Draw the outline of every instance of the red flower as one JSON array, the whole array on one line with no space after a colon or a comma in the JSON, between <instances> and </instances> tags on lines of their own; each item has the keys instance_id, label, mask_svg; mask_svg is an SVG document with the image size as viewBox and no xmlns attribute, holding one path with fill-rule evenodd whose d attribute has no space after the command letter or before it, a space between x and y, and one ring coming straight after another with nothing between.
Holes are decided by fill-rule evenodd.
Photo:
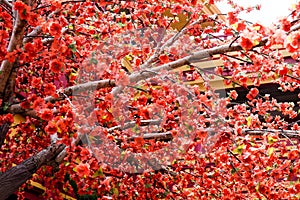
<instances>
[{"instance_id":1,"label":"red flower","mask_svg":"<svg viewBox=\"0 0 300 200\"><path fill-rule=\"evenodd\" d=\"M294 160L298 158L299 154L299 151L295 149L293 150L291 150L288 155L288 159L290 160Z\"/></svg>"},{"instance_id":2,"label":"red flower","mask_svg":"<svg viewBox=\"0 0 300 200\"><path fill-rule=\"evenodd\" d=\"M64 67L63 63L56 59L54 61L53 59L50 63L50 70L55 73L58 73L63 70L63 65Z\"/></svg>"},{"instance_id":3,"label":"red flower","mask_svg":"<svg viewBox=\"0 0 300 200\"><path fill-rule=\"evenodd\" d=\"M238 95L236 91L235 90L231 90L233 91L230 91L230 97L235 100L237 99Z\"/></svg>"},{"instance_id":4,"label":"red flower","mask_svg":"<svg viewBox=\"0 0 300 200\"><path fill-rule=\"evenodd\" d=\"M22 10L26 9L26 7L27 5L20 1L16 1L14 4L14 9L18 11L24 11Z\"/></svg>"},{"instance_id":5,"label":"red flower","mask_svg":"<svg viewBox=\"0 0 300 200\"><path fill-rule=\"evenodd\" d=\"M31 12L27 20L28 24L32 26L38 26L39 22L39 18L38 14L34 13Z\"/></svg>"},{"instance_id":6,"label":"red flower","mask_svg":"<svg viewBox=\"0 0 300 200\"><path fill-rule=\"evenodd\" d=\"M237 31L241 32L241 31L245 30L246 26L245 22L243 20L241 23L240 21L237 25Z\"/></svg>"},{"instance_id":7,"label":"red flower","mask_svg":"<svg viewBox=\"0 0 300 200\"><path fill-rule=\"evenodd\" d=\"M288 71L288 69L286 65L283 66L278 69L278 74L281 76L287 75Z\"/></svg>"},{"instance_id":8,"label":"red flower","mask_svg":"<svg viewBox=\"0 0 300 200\"><path fill-rule=\"evenodd\" d=\"M285 45L288 51L291 52L298 52L300 49L300 31L296 31L298 32L293 32L287 37L285 41Z\"/></svg>"},{"instance_id":9,"label":"red flower","mask_svg":"<svg viewBox=\"0 0 300 200\"><path fill-rule=\"evenodd\" d=\"M80 156L84 159L88 159L88 158L90 155L90 153L88 149L86 148L82 148L80 154Z\"/></svg>"},{"instance_id":10,"label":"red flower","mask_svg":"<svg viewBox=\"0 0 300 200\"><path fill-rule=\"evenodd\" d=\"M291 22L290 22L286 19L282 19L281 21L280 19L281 26L282 24L282 29L287 32L290 30L291 26Z\"/></svg>"},{"instance_id":11,"label":"red flower","mask_svg":"<svg viewBox=\"0 0 300 200\"><path fill-rule=\"evenodd\" d=\"M5 55L5 59L6 59L11 63L13 63L15 61L16 57L16 56L15 52L9 52Z\"/></svg>"},{"instance_id":12,"label":"red flower","mask_svg":"<svg viewBox=\"0 0 300 200\"><path fill-rule=\"evenodd\" d=\"M191 0L191 3L194 7L197 3L197 0Z\"/></svg>"},{"instance_id":13,"label":"red flower","mask_svg":"<svg viewBox=\"0 0 300 200\"><path fill-rule=\"evenodd\" d=\"M90 173L90 165L88 163L82 164L84 163L80 163L80 164L76 166L75 171L76 171L78 175L83 177L84 176L88 176Z\"/></svg>"},{"instance_id":14,"label":"red flower","mask_svg":"<svg viewBox=\"0 0 300 200\"><path fill-rule=\"evenodd\" d=\"M20 104L21 108L25 109L29 109L30 107L30 103L27 101L22 102Z\"/></svg>"},{"instance_id":15,"label":"red flower","mask_svg":"<svg viewBox=\"0 0 300 200\"><path fill-rule=\"evenodd\" d=\"M34 100L32 105L33 109L39 109L45 106L45 102L43 98L39 97Z\"/></svg>"},{"instance_id":16,"label":"red flower","mask_svg":"<svg viewBox=\"0 0 300 200\"><path fill-rule=\"evenodd\" d=\"M253 100L259 93L259 90L256 88L252 88L248 94L246 96L249 100Z\"/></svg>"},{"instance_id":17,"label":"red flower","mask_svg":"<svg viewBox=\"0 0 300 200\"><path fill-rule=\"evenodd\" d=\"M26 19L31 15L30 10L30 6L27 5L20 1L18 1L14 3L14 8L17 12L18 11L19 14L21 19Z\"/></svg>"},{"instance_id":18,"label":"red flower","mask_svg":"<svg viewBox=\"0 0 300 200\"><path fill-rule=\"evenodd\" d=\"M241 37L241 41L240 44L243 49L249 51L247 50L251 50L254 45L253 44L253 43L249 38Z\"/></svg>"},{"instance_id":19,"label":"red flower","mask_svg":"<svg viewBox=\"0 0 300 200\"><path fill-rule=\"evenodd\" d=\"M40 115L40 118L46 121L50 121L53 117L53 114L51 110L47 108L45 109L44 109L41 111L39 117Z\"/></svg>"},{"instance_id":20,"label":"red flower","mask_svg":"<svg viewBox=\"0 0 300 200\"><path fill-rule=\"evenodd\" d=\"M40 77L36 78L38 77L33 77L31 81L31 84L33 88L35 88L39 89L41 86L42 82L42 78Z\"/></svg>"},{"instance_id":21,"label":"red flower","mask_svg":"<svg viewBox=\"0 0 300 200\"><path fill-rule=\"evenodd\" d=\"M169 57L165 54L161 54L163 55L160 55L159 60L162 62L160 63L165 63L169 62Z\"/></svg>"},{"instance_id":22,"label":"red flower","mask_svg":"<svg viewBox=\"0 0 300 200\"><path fill-rule=\"evenodd\" d=\"M45 132L51 135L57 132L58 131L57 127L53 122L49 122L47 126L45 128Z\"/></svg>"},{"instance_id":23,"label":"red flower","mask_svg":"<svg viewBox=\"0 0 300 200\"><path fill-rule=\"evenodd\" d=\"M30 14L30 8L27 8L21 11L19 11L20 19L27 20L29 18Z\"/></svg>"},{"instance_id":24,"label":"red flower","mask_svg":"<svg viewBox=\"0 0 300 200\"><path fill-rule=\"evenodd\" d=\"M35 47L34 44L30 43L26 43L24 46L25 52L28 53L29 56L31 57L35 57L36 55Z\"/></svg>"},{"instance_id":25,"label":"red flower","mask_svg":"<svg viewBox=\"0 0 300 200\"><path fill-rule=\"evenodd\" d=\"M9 113L10 114L7 114L4 118L5 121L9 123L13 123L14 121L14 116L13 115Z\"/></svg>"},{"instance_id":26,"label":"red flower","mask_svg":"<svg viewBox=\"0 0 300 200\"><path fill-rule=\"evenodd\" d=\"M44 93L45 95L54 96L56 95L56 86L55 85L51 83L47 83L44 87Z\"/></svg>"},{"instance_id":27,"label":"red flower","mask_svg":"<svg viewBox=\"0 0 300 200\"><path fill-rule=\"evenodd\" d=\"M52 22L54 23L51 23L50 28L49 30L51 35L59 37L61 35L61 31L62 27L60 24L56 23Z\"/></svg>"},{"instance_id":28,"label":"red flower","mask_svg":"<svg viewBox=\"0 0 300 200\"><path fill-rule=\"evenodd\" d=\"M235 13L231 12L228 12L228 16L229 24L233 24L237 22L238 20Z\"/></svg>"},{"instance_id":29,"label":"red flower","mask_svg":"<svg viewBox=\"0 0 300 200\"><path fill-rule=\"evenodd\" d=\"M58 120L57 123L58 126L61 132L63 133L67 132L67 120L60 119L62 120Z\"/></svg>"}]
</instances>

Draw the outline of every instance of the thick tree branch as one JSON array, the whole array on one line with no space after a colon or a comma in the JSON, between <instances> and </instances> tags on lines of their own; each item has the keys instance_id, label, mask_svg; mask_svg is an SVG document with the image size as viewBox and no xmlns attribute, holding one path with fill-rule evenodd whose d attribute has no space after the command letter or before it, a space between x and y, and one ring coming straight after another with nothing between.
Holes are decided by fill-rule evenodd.
<instances>
[{"instance_id":1,"label":"thick tree branch","mask_svg":"<svg viewBox=\"0 0 300 200\"><path fill-rule=\"evenodd\" d=\"M34 37L41 33L42 31L41 26L38 26L28 34L23 40L23 42L24 44L29 42L32 41L33 37Z\"/></svg>"},{"instance_id":2,"label":"thick tree branch","mask_svg":"<svg viewBox=\"0 0 300 200\"><path fill-rule=\"evenodd\" d=\"M300 131L294 130L290 130L274 129L252 129L254 130L248 129L243 129L243 134L254 135L263 135L265 133L278 133L280 137L284 138L288 137L289 138L293 138L300 139Z\"/></svg>"},{"instance_id":3,"label":"thick tree branch","mask_svg":"<svg viewBox=\"0 0 300 200\"><path fill-rule=\"evenodd\" d=\"M135 121L126 123L122 126L118 125L119 126L115 126L106 130L109 132L113 132L115 130L123 130L134 127L137 123ZM162 119L159 119L155 120L141 120L140 125L140 126L155 125L160 125L163 120ZM175 118L175 121L178 121L179 119L180 118Z\"/></svg>"},{"instance_id":4,"label":"thick tree branch","mask_svg":"<svg viewBox=\"0 0 300 200\"><path fill-rule=\"evenodd\" d=\"M6 122L1 125L0 126L0 147L2 146L6 138L6 136L9 130L10 126L11 125L7 122Z\"/></svg>"},{"instance_id":5,"label":"thick tree branch","mask_svg":"<svg viewBox=\"0 0 300 200\"><path fill-rule=\"evenodd\" d=\"M130 75L129 78L131 83L135 83L139 81L144 80L148 78L156 76L158 72L163 71L169 71L180 67L212 56L218 54L222 54L227 52L238 51L243 49L239 44L228 45L228 44L209 49L201 50L194 53L190 55L172 62L156 67L155 67L150 70L145 70L140 72L136 72ZM95 81L81 84L69 87L64 90L65 95L71 95L77 92L87 91L88 90L92 90L109 87L113 87L117 86L115 82L110 80L101 80L99 81ZM13 113L21 113L25 114L29 111L24 111L18 103L9 107L8 112ZM122 89L122 87L117 87L112 91L114 95L118 94ZM258 46L262 46L268 41L264 38ZM61 100L49 97L46 100L51 101ZM26 114L33 114L31 112Z\"/></svg>"},{"instance_id":6,"label":"thick tree branch","mask_svg":"<svg viewBox=\"0 0 300 200\"><path fill-rule=\"evenodd\" d=\"M45 98L45 101L48 102L53 102L61 100L66 98L66 96L71 96L74 94L79 93L85 91L89 91L98 89L103 88L111 87L115 87L116 85L115 81L106 79L106 80L95 81L77 85L65 88L61 94L60 92L60 96L59 98L55 98L51 96ZM19 105L21 104L12 104L7 110L8 113L11 113L16 114L21 113L25 115L34 117L36 116L35 111L31 109L27 110L25 110Z\"/></svg>"},{"instance_id":7,"label":"thick tree branch","mask_svg":"<svg viewBox=\"0 0 300 200\"><path fill-rule=\"evenodd\" d=\"M51 164L55 163L55 160L58 155L64 150L65 146L66 145L60 144L61 145L55 144L52 145L48 147L48 148L41 151L37 154L36 155L29 158L18 165L1 174L0 175L0 200L4 200L10 196L13 193L23 184L29 179L30 179L35 172L43 165L47 164Z\"/></svg>"},{"instance_id":8,"label":"thick tree branch","mask_svg":"<svg viewBox=\"0 0 300 200\"><path fill-rule=\"evenodd\" d=\"M1 0L0 3L0 4L4 5L7 9L10 9L8 10L11 14L12 10L12 4L6 0Z\"/></svg>"},{"instance_id":9,"label":"thick tree branch","mask_svg":"<svg viewBox=\"0 0 300 200\"><path fill-rule=\"evenodd\" d=\"M12 33L9 44L7 50L7 52L13 52L18 46L21 47L22 45L25 30L26 26L26 21L21 19L19 14L18 13L14 22L14 26L12 32ZM11 91L6 91L8 82L11 78L12 71L14 66L14 63L9 62L8 60L4 60L1 64L0 71L1 71L0 78L1 79L0 86L0 98L3 98L5 95L5 93L11 93ZM22 2L28 4L28 0Z\"/></svg>"},{"instance_id":10,"label":"thick tree branch","mask_svg":"<svg viewBox=\"0 0 300 200\"><path fill-rule=\"evenodd\" d=\"M300 131L287 130L275 129L253 129L255 130L247 129L243 129L242 132L243 134L248 135L256 135L260 136L266 133L278 133L279 137L284 138L291 138L300 139ZM172 133L168 132L164 132L162 133L149 133L145 134L142 136L134 136L127 139L129 141L131 141L135 139L135 138L139 138L141 137L146 140L152 139L161 140L172 140L173 138ZM204 129L200 129L204 132L214 132L217 130L213 128L206 128ZM229 132L233 132L233 130L226 130Z\"/></svg>"}]
</instances>

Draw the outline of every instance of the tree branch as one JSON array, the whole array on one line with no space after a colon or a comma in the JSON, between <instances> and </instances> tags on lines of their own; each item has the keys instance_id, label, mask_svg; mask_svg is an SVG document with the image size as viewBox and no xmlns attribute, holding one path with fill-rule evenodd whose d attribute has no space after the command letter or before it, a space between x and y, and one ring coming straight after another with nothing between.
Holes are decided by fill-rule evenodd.
<instances>
[{"instance_id":1,"label":"tree branch","mask_svg":"<svg viewBox=\"0 0 300 200\"><path fill-rule=\"evenodd\" d=\"M41 26L38 26L28 34L23 40L23 44L27 43L31 41L32 41L33 37L34 37L41 33L42 31Z\"/></svg>"},{"instance_id":2,"label":"tree branch","mask_svg":"<svg viewBox=\"0 0 300 200\"><path fill-rule=\"evenodd\" d=\"M25 30L27 22L25 20L21 20L20 16L21 15L17 14L12 32L12 33L9 44L7 50L7 52L13 52L18 46L21 47L22 45ZM1 64L0 71L1 71L0 78L1 79L0 86L0 98L3 98L5 95L5 93L9 93L12 91L6 91L6 87L9 80L10 80L13 68L13 63L12 63L7 60L3 60ZM22 2L28 4L28 0Z\"/></svg>"},{"instance_id":3,"label":"tree branch","mask_svg":"<svg viewBox=\"0 0 300 200\"><path fill-rule=\"evenodd\" d=\"M189 30L185 27L188 25L189 21L188 21L183 28L172 37L166 41L163 45L158 45L156 50L152 56L143 64L142 64L140 68L142 69L144 68L148 68L151 63L163 52L165 48L171 45L180 37L188 31ZM199 19L192 23L190 26L193 26L197 24L206 22L207 20L208 19L202 20L204 19Z\"/></svg>"},{"instance_id":4,"label":"tree branch","mask_svg":"<svg viewBox=\"0 0 300 200\"><path fill-rule=\"evenodd\" d=\"M275 129L253 129L255 130L247 129L243 129L242 132L243 134L248 135L262 135L267 132L278 133L279 137L284 138L293 138L300 139L300 131L287 130ZM152 139L159 140L166 140L168 141L173 139L173 137L171 133L169 132L164 132L162 133L149 133L145 134L142 136L134 136L127 139L129 141L131 141L135 139L136 138L140 138L140 137L146 140ZM200 129L204 132L215 132L216 130L217 129L209 128L203 128L205 129ZM228 130L228 132L233 132L233 130Z\"/></svg>"},{"instance_id":5,"label":"tree branch","mask_svg":"<svg viewBox=\"0 0 300 200\"><path fill-rule=\"evenodd\" d=\"M29 179L33 176L32 175L43 165L48 164L54 165L52 164L55 163L55 158L64 150L65 146L66 145L60 144L53 144L48 147L48 148L41 151L37 154L36 155L29 158L18 165L1 174L0 175L0 200L4 200L10 196L13 193L23 184Z\"/></svg>"},{"instance_id":6,"label":"tree branch","mask_svg":"<svg viewBox=\"0 0 300 200\"><path fill-rule=\"evenodd\" d=\"M92 90L96 90L102 88L113 87L117 86L116 85L115 81L106 79L106 80L95 81L77 85L65 88L61 94L59 98L55 98L51 96L46 97L45 100L47 102L53 102L61 100L66 98L66 96L72 96L75 92L75 94L80 92ZM35 111L31 109L27 110L23 109L20 104L12 104L7 110L8 113L19 114L21 113L28 116L36 117L36 115Z\"/></svg>"},{"instance_id":7,"label":"tree branch","mask_svg":"<svg viewBox=\"0 0 300 200\"><path fill-rule=\"evenodd\" d=\"M1 0L0 3L0 4L4 5L8 10L9 8L9 12L12 12L12 4L6 0Z\"/></svg>"},{"instance_id":8,"label":"tree branch","mask_svg":"<svg viewBox=\"0 0 300 200\"><path fill-rule=\"evenodd\" d=\"M6 138L6 136L9 130L10 126L11 125L7 122L6 122L1 125L0 126L0 147L2 146Z\"/></svg>"},{"instance_id":9,"label":"tree branch","mask_svg":"<svg viewBox=\"0 0 300 200\"><path fill-rule=\"evenodd\" d=\"M232 44L228 44L211 48L212 49L206 49L195 52L190 55L172 62L156 67L150 69L152 70L145 70L140 72L136 72L130 75L129 78L131 83L137 82L157 75L157 73L164 70L169 71L191 63L196 62L203 59L208 58L214 55L227 53L230 52L242 50L242 47L237 43ZM69 96L73 94L71 93L85 91L93 89L97 89L109 87L116 87L115 81L109 80L101 80L99 81L95 81L81 84L69 87L64 89L64 93ZM8 112L13 113L21 113L31 115L34 113L31 111L26 111L20 107L20 104L16 104L9 107ZM263 38L260 43L253 48L259 47L264 45L268 42L268 38ZM57 99L52 97L48 97L44 100L49 101L56 101L66 97L61 97ZM122 87L118 87L111 92L115 95L122 90ZM293 31L300 29L300 25L292 28Z\"/></svg>"}]
</instances>

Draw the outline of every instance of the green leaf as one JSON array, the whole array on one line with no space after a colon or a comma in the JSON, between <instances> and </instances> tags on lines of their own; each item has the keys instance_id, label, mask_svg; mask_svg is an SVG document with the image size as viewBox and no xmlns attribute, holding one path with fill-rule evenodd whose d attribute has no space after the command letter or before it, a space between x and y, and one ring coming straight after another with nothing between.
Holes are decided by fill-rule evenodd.
<instances>
[{"instance_id":1,"label":"green leaf","mask_svg":"<svg viewBox=\"0 0 300 200\"><path fill-rule=\"evenodd\" d=\"M3 107L3 111L5 111L9 108L9 104L7 103L5 103Z\"/></svg>"},{"instance_id":2,"label":"green leaf","mask_svg":"<svg viewBox=\"0 0 300 200\"><path fill-rule=\"evenodd\" d=\"M98 64L98 60L93 57L90 59L90 64L96 64L94 65Z\"/></svg>"},{"instance_id":3,"label":"green leaf","mask_svg":"<svg viewBox=\"0 0 300 200\"><path fill-rule=\"evenodd\" d=\"M117 24L122 27L125 27L126 25L120 22Z\"/></svg>"},{"instance_id":4,"label":"green leaf","mask_svg":"<svg viewBox=\"0 0 300 200\"><path fill-rule=\"evenodd\" d=\"M95 178L99 176L102 177L104 177L103 171L101 166L93 175L92 177Z\"/></svg>"},{"instance_id":5,"label":"green leaf","mask_svg":"<svg viewBox=\"0 0 300 200\"><path fill-rule=\"evenodd\" d=\"M69 47L74 54L77 50L76 47L76 41L73 41L72 43L68 45L68 49Z\"/></svg>"},{"instance_id":6,"label":"green leaf","mask_svg":"<svg viewBox=\"0 0 300 200\"><path fill-rule=\"evenodd\" d=\"M111 188L111 191L110 192L115 195L118 196L119 194L119 192L117 188Z\"/></svg>"}]
</instances>

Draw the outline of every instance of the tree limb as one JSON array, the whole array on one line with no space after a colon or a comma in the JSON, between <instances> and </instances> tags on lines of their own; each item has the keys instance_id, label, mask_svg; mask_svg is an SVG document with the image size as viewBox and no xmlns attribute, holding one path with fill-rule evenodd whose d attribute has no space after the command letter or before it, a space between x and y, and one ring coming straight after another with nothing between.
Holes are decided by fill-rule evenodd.
<instances>
[{"instance_id":1,"label":"tree limb","mask_svg":"<svg viewBox=\"0 0 300 200\"><path fill-rule=\"evenodd\" d=\"M266 133L278 133L279 137L284 138L293 138L300 139L300 131L287 130L275 129L253 129L255 130L247 129L243 129L242 132L243 134L248 135L260 135L260 136ZM161 140L172 140L173 138L172 134L169 132L164 132L162 133L149 133L145 134L142 136L134 136L127 139L128 141L132 141L133 140L136 138L140 138L140 137L146 140L152 139ZM201 129L201 131L206 132L214 132L217 130L214 128L203 128L205 129ZM228 130L228 132L233 132L233 130Z\"/></svg>"},{"instance_id":2,"label":"tree limb","mask_svg":"<svg viewBox=\"0 0 300 200\"><path fill-rule=\"evenodd\" d=\"M158 56L163 52L165 48L171 45L180 37L188 31L189 30L185 27L184 27L172 37L166 41L163 45L158 45L156 50L152 56L143 64L142 64L140 68L142 69L145 68L149 68L149 66L157 57ZM190 25L188 26L193 26L200 23L203 23L209 20L205 19L200 19L198 20L197 20ZM190 22L188 21L186 25Z\"/></svg>"},{"instance_id":3,"label":"tree limb","mask_svg":"<svg viewBox=\"0 0 300 200\"><path fill-rule=\"evenodd\" d=\"M0 126L0 147L2 146L6 138L6 136L9 130L10 126L11 125L7 122L6 122L1 125Z\"/></svg>"},{"instance_id":4,"label":"tree limb","mask_svg":"<svg viewBox=\"0 0 300 200\"><path fill-rule=\"evenodd\" d=\"M37 154L36 155L29 158L18 165L1 174L0 175L0 200L4 200L10 196L13 193L23 184L29 179L30 179L35 172L43 165L48 164L53 164L54 161L55 163L55 158L64 150L65 146L66 145L60 144L53 144L48 147L48 148L41 151Z\"/></svg>"},{"instance_id":5,"label":"tree limb","mask_svg":"<svg viewBox=\"0 0 300 200\"><path fill-rule=\"evenodd\" d=\"M1 0L0 3L0 4L4 5L7 9L10 9L8 10L11 14L12 10L12 4L6 0Z\"/></svg>"},{"instance_id":6,"label":"tree limb","mask_svg":"<svg viewBox=\"0 0 300 200\"><path fill-rule=\"evenodd\" d=\"M55 98L51 96L46 97L45 100L47 102L53 102L61 100L66 98L66 96L71 96L74 94L85 91L94 90L101 89L99 88L115 87L116 85L115 81L107 79L103 80L96 81L80 84L73 86L68 87L63 90L58 98ZM29 116L36 117L36 114L34 110L30 109L26 110L22 108L20 104L12 104L7 110L8 113L18 114L22 113L21 114Z\"/></svg>"},{"instance_id":7,"label":"tree limb","mask_svg":"<svg viewBox=\"0 0 300 200\"><path fill-rule=\"evenodd\" d=\"M13 52L18 46L21 47L22 45L25 30L27 22L25 20L21 20L20 16L18 13L14 22L14 26L12 32L12 33L9 44L7 50L7 52ZM15 64L8 61L9 60L5 60L1 63L0 71L1 71L0 77L1 81L0 84L0 98L4 98L5 93L9 93L12 91L5 91L9 80L11 77L12 72L14 65ZM28 0L22 2L28 4Z\"/></svg>"},{"instance_id":8,"label":"tree limb","mask_svg":"<svg viewBox=\"0 0 300 200\"><path fill-rule=\"evenodd\" d=\"M131 83L137 82L152 77L156 76L159 71L165 70L169 71L194 62L197 62L203 59L208 58L214 55L227 53L230 52L242 50L242 47L237 43L232 44L228 44L220 46L207 49L200 50L190 55L172 62L156 67L150 69L152 70L146 70L139 72L132 73L129 77ZM80 92L89 90L93 89L97 89L109 87L117 87L115 81L111 80L101 80L80 84L66 88L63 93L64 93L68 96L70 96L76 92ZM30 110L25 111L25 110L21 108L20 104L16 104L9 107L8 112L13 113L22 113L31 116L35 116L34 111ZM54 101L60 100L65 98L65 96L62 96L59 98L48 97L44 100L53 102ZM253 48L262 46L266 44L269 38L263 38L259 44ZM300 29L300 24L299 24L292 27L290 31L294 31ZM118 87L113 90L113 94L117 94L123 87Z\"/></svg>"}]
</instances>

